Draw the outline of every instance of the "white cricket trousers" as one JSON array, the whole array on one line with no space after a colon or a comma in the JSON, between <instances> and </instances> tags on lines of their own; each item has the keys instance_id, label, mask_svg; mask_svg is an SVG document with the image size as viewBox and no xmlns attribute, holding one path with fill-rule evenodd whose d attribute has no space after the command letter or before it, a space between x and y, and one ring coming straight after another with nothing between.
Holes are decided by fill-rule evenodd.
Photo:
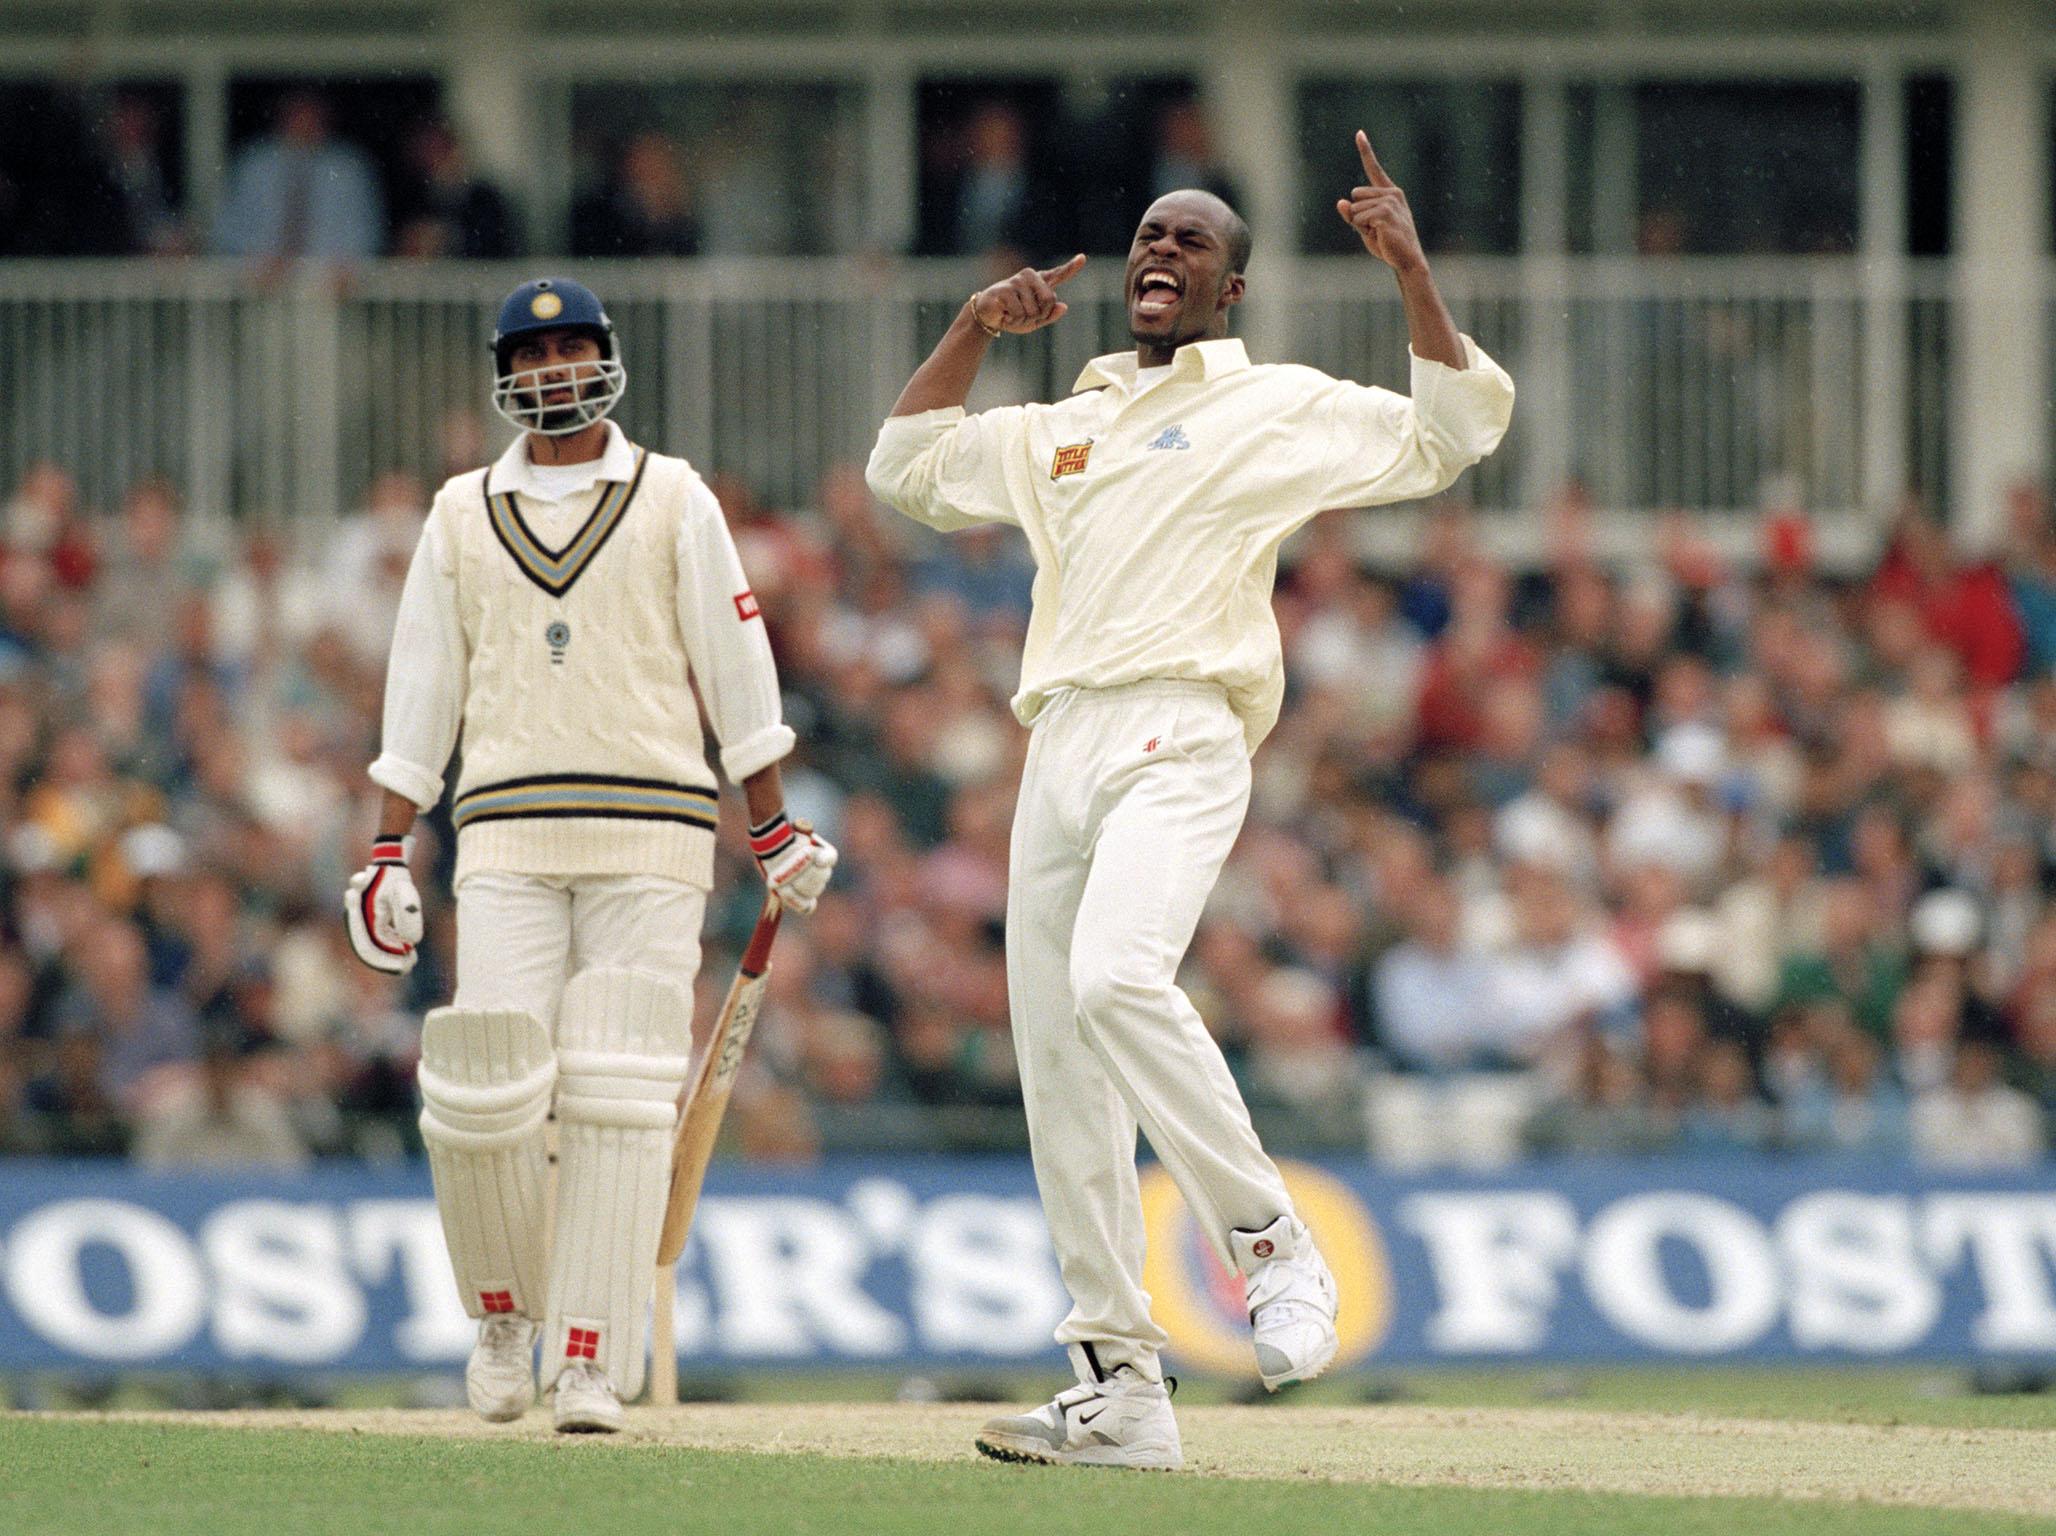
<instances>
[{"instance_id":1,"label":"white cricket trousers","mask_svg":"<svg viewBox=\"0 0 2056 1536\"><path fill-rule=\"evenodd\" d=\"M690 999L699 965L706 892L681 882L646 875L555 877L483 871L468 875L456 886L457 938L455 1006L476 1009L514 1008L530 1012L555 1039L558 1008L569 976L591 966L647 969L675 981Z\"/></svg>"},{"instance_id":2,"label":"white cricket trousers","mask_svg":"<svg viewBox=\"0 0 2056 1536\"><path fill-rule=\"evenodd\" d=\"M1101 690L1072 689L1053 700L1034 723L1013 830L1007 936L1010 1011L1036 1175L1060 1270L1074 1307L1055 1335L1062 1344L1092 1344L1103 1370L1128 1360L1153 1377L1166 1336L1152 1319L1142 1281L1145 1240L1135 1158L1138 1123L1216 1251L1229 1261L1228 1232L1261 1228L1293 1209L1282 1179L1260 1145L1219 1047L1174 979L1207 898L1239 833L1250 792L1250 766L1241 723L1218 687L1201 683L1151 682Z\"/></svg>"}]
</instances>

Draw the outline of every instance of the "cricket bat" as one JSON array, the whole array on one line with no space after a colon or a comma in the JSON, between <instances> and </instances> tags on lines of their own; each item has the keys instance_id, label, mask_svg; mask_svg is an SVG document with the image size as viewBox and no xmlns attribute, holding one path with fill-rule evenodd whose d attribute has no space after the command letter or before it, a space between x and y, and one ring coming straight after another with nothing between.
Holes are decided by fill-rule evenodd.
<instances>
[{"instance_id":1,"label":"cricket bat","mask_svg":"<svg viewBox=\"0 0 2056 1536\"><path fill-rule=\"evenodd\" d=\"M770 953L784 909L776 895L767 897L696 1072L684 1098L673 1150L668 1201L659 1238L651 1336L650 1403L667 1406L677 1402L677 1360L673 1314L676 1266L684 1248L721 1123L745 1049L757 1019L769 969Z\"/></svg>"}]
</instances>

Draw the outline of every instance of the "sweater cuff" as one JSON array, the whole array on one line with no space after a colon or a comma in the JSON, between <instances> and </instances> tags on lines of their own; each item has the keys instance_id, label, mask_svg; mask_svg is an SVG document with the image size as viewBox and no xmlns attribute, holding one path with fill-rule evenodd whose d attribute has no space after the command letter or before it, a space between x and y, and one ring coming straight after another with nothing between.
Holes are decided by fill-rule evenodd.
<instances>
[{"instance_id":1,"label":"sweater cuff","mask_svg":"<svg viewBox=\"0 0 2056 1536\"><path fill-rule=\"evenodd\" d=\"M781 722L766 727L735 743L724 746L721 755L723 769L731 781L738 784L788 755L796 743L796 736L790 727Z\"/></svg>"},{"instance_id":2,"label":"sweater cuff","mask_svg":"<svg viewBox=\"0 0 2056 1536\"><path fill-rule=\"evenodd\" d=\"M385 752L369 766L368 775L375 784L410 801L423 811L433 808L441 798L443 781L440 775Z\"/></svg>"}]
</instances>

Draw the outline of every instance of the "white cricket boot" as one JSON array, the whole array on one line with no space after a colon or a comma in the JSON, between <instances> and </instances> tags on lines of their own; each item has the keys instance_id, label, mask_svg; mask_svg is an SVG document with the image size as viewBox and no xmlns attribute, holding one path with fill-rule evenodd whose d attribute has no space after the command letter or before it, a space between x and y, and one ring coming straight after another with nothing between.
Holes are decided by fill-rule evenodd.
<instances>
[{"instance_id":1,"label":"white cricket boot","mask_svg":"<svg viewBox=\"0 0 2056 1536\"><path fill-rule=\"evenodd\" d=\"M1244 1274L1257 1362L1264 1387L1271 1391L1320 1376L1337 1355L1337 1287L1305 1224L1288 1214L1257 1231L1231 1231L1230 1244L1238 1269Z\"/></svg>"},{"instance_id":2,"label":"white cricket boot","mask_svg":"<svg viewBox=\"0 0 2056 1536\"><path fill-rule=\"evenodd\" d=\"M481 1322L478 1339L470 1356L465 1375L467 1395L471 1407L483 1418L494 1423L519 1419L535 1401L535 1343L537 1328L535 1321L515 1313L488 1314Z\"/></svg>"},{"instance_id":3,"label":"white cricket boot","mask_svg":"<svg viewBox=\"0 0 2056 1536\"><path fill-rule=\"evenodd\" d=\"M591 1361L580 1359L570 1362L556 1380L554 1395L555 1429L561 1433L614 1433L624 1428L625 1414L616 1392L604 1371Z\"/></svg>"},{"instance_id":4,"label":"white cricket boot","mask_svg":"<svg viewBox=\"0 0 2056 1536\"><path fill-rule=\"evenodd\" d=\"M1183 1467L1179 1434L1170 1400L1175 1384L1149 1380L1132 1364L1123 1364L1098 1379L1083 1382L1058 1394L1054 1400L1029 1413L990 1420L975 1438L980 1453L999 1461L1173 1470Z\"/></svg>"}]
</instances>

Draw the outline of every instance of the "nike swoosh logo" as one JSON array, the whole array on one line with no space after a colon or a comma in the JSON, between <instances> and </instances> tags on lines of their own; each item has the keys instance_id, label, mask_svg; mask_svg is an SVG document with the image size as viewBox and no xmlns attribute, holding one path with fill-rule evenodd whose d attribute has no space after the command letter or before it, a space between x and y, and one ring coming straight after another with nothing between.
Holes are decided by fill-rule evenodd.
<instances>
[{"instance_id":1,"label":"nike swoosh logo","mask_svg":"<svg viewBox=\"0 0 2056 1536\"><path fill-rule=\"evenodd\" d=\"M1078 1424L1082 1427L1090 1424L1106 1410L1107 1405L1103 1401L1095 1407L1090 1415L1080 1412L1077 1417Z\"/></svg>"}]
</instances>

